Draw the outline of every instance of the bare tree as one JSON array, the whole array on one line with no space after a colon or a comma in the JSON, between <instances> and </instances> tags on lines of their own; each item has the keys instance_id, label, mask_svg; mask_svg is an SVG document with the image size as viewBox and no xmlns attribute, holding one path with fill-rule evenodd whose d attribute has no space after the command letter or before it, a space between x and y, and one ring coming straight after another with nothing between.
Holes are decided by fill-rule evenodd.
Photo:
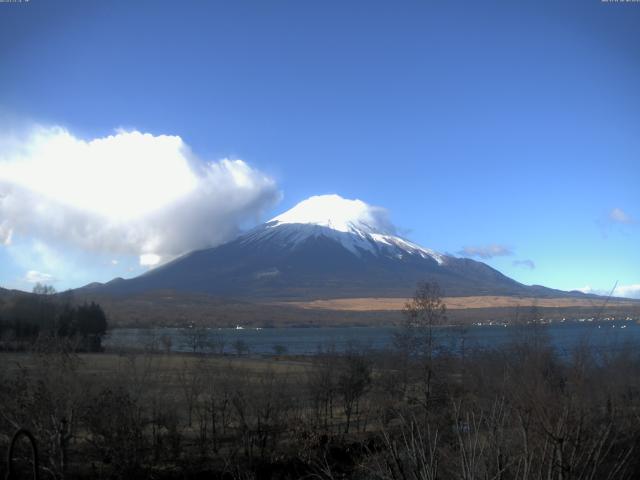
<instances>
[{"instance_id":1,"label":"bare tree","mask_svg":"<svg viewBox=\"0 0 640 480\"><path fill-rule=\"evenodd\" d=\"M369 388L372 382L372 369L370 361L364 354L351 350L344 356L344 364L338 377L338 390L341 395L343 403L343 408L346 418L345 433L349 433L352 416L359 413L359 403L361 398Z\"/></svg>"},{"instance_id":2,"label":"bare tree","mask_svg":"<svg viewBox=\"0 0 640 480\"><path fill-rule=\"evenodd\" d=\"M423 373L423 403L426 409L432 396L433 362L435 349L434 334L434 327L446 323L446 307L443 301L440 289L436 282L424 282L418 284L413 298L406 303L403 312L405 319L400 331L394 339L395 346L404 352L405 361L409 362L411 358L416 358L421 362Z\"/></svg>"},{"instance_id":3,"label":"bare tree","mask_svg":"<svg viewBox=\"0 0 640 480\"><path fill-rule=\"evenodd\" d=\"M32 290L33 293L39 295L52 295L56 293L56 291L54 287L50 285L43 284L39 282L34 285L34 286Z\"/></svg>"},{"instance_id":4,"label":"bare tree","mask_svg":"<svg viewBox=\"0 0 640 480\"><path fill-rule=\"evenodd\" d=\"M160 337L160 341L163 347L166 354L170 354L172 347L172 337L168 334L164 334Z\"/></svg>"},{"instance_id":5,"label":"bare tree","mask_svg":"<svg viewBox=\"0 0 640 480\"><path fill-rule=\"evenodd\" d=\"M250 349L249 346L246 341L242 340L243 339L239 339L235 341L234 341L232 345L238 355L248 354Z\"/></svg>"},{"instance_id":6,"label":"bare tree","mask_svg":"<svg viewBox=\"0 0 640 480\"><path fill-rule=\"evenodd\" d=\"M178 381L184 397L188 420L188 426L191 427L192 423L193 411L198 398L201 393L203 388L201 375L203 369L197 365L194 367L186 358L177 374Z\"/></svg>"},{"instance_id":7,"label":"bare tree","mask_svg":"<svg viewBox=\"0 0 640 480\"><path fill-rule=\"evenodd\" d=\"M191 349L193 353L197 353L202 350L206 343L207 333L206 329L197 327L190 327L183 331L184 340L188 347Z\"/></svg>"},{"instance_id":8,"label":"bare tree","mask_svg":"<svg viewBox=\"0 0 640 480\"><path fill-rule=\"evenodd\" d=\"M277 356L281 356L287 353L288 350L286 346L281 344L277 344L273 346L273 348L274 354Z\"/></svg>"},{"instance_id":9,"label":"bare tree","mask_svg":"<svg viewBox=\"0 0 640 480\"><path fill-rule=\"evenodd\" d=\"M68 468L69 445L77 434L79 414L84 397L85 388L78 372L80 360L75 354L65 352L62 348L51 345L48 350L33 354L29 368L21 366L4 379L0 393L0 425L4 423L12 429L27 428L39 440L42 454L47 460L46 468L54 477L64 479ZM0 428L0 437L3 432Z\"/></svg>"},{"instance_id":10,"label":"bare tree","mask_svg":"<svg viewBox=\"0 0 640 480\"><path fill-rule=\"evenodd\" d=\"M333 419L334 409L333 409L338 387L335 373L338 366L338 356L333 347L327 351L319 352L312 360L312 366L307 372L307 387L313 406L315 414L316 429L322 428L325 432L329 426L329 419Z\"/></svg>"}]
</instances>

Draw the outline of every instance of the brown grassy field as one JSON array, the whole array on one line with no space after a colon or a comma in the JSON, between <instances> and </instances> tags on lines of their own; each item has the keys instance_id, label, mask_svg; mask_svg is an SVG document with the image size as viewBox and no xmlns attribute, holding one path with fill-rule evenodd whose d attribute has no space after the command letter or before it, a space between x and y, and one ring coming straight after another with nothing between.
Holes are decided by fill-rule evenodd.
<instances>
[{"instance_id":1,"label":"brown grassy field","mask_svg":"<svg viewBox=\"0 0 640 480\"><path fill-rule=\"evenodd\" d=\"M110 327L182 327L188 325L216 328L233 328L238 325L249 327L325 327L348 326L386 326L397 325L403 321L402 309L408 299L397 297L323 299L308 301L258 300L221 298L203 294L179 294L175 292L154 292L123 297L103 296L76 296L71 300L76 303L96 301L102 306L107 316ZM471 296L467 297L444 297L447 308L447 321L453 324L468 324L493 321L510 323L518 318L533 316L550 320L608 317L640 319L640 301L615 298L546 298L491 296ZM5 301L5 311L12 304Z\"/></svg>"},{"instance_id":2,"label":"brown grassy field","mask_svg":"<svg viewBox=\"0 0 640 480\"><path fill-rule=\"evenodd\" d=\"M156 373L161 372L162 379L165 386L171 389L178 388L178 378L181 372L185 370L189 371L198 368L209 368L221 371L228 370L241 371L247 374L258 376L270 372L280 375L295 376L304 374L310 363L308 359L299 359L287 356L282 358L276 357L224 356L200 355L184 353L154 354L132 353L80 353L76 355L80 372L84 375L96 378L107 378L122 375L133 375L137 372ZM28 352L0 352L0 361L5 372L10 372L25 368L29 369L34 368L41 358Z\"/></svg>"},{"instance_id":3,"label":"brown grassy field","mask_svg":"<svg viewBox=\"0 0 640 480\"><path fill-rule=\"evenodd\" d=\"M545 298L494 296L470 296L468 297L445 297L444 301L448 310L487 308L506 308L527 307L556 308L583 307L598 308L603 304L604 300L589 298ZM404 298L342 298L340 299L329 299L295 302L280 302L275 304L285 306L293 306L304 309L312 309L343 311L401 311L408 299ZM611 306L633 306L638 303L631 300L613 299L606 303Z\"/></svg>"},{"instance_id":4,"label":"brown grassy field","mask_svg":"<svg viewBox=\"0 0 640 480\"><path fill-rule=\"evenodd\" d=\"M394 325L402 321L402 310L406 298L365 298L325 299L310 301L283 301L279 300L249 301L245 299L224 299L202 294L181 294L157 292L127 297L98 297L76 298L76 301L95 300L105 309L111 326L129 327L201 325L199 326L232 328L237 325L268 327L372 326ZM610 299L603 308L605 298L544 298L493 296L474 296L470 297L446 297L447 317L453 323L469 323L491 321L511 321L517 316L535 309L542 317L552 319L573 318L587 318L595 315L640 318L640 301L617 299Z\"/></svg>"}]
</instances>

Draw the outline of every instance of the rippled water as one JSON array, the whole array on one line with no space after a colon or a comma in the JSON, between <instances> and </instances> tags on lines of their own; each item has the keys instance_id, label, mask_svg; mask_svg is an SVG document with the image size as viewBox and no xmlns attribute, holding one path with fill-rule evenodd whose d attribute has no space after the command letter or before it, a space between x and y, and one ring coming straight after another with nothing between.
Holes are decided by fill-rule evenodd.
<instances>
[{"instance_id":1,"label":"rippled water","mask_svg":"<svg viewBox=\"0 0 640 480\"><path fill-rule=\"evenodd\" d=\"M329 327L325 328L202 329L180 328L153 328L149 329L121 328L112 330L103 342L108 350L128 349L151 350L164 350L169 339L171 351L186 352L196 351L200 352L234 354L239 350L244 353L261 354L287 353L292 354L314 354L320 350L333 349L343 351L353 345L360 348L383 349L392 344L396 327ZM436 328L435 332L440 344L455 349L494 348L511 342L515 339L525 339L535 332L541 332L549 337L552 344L561 354L569 352L578 345L586 343L597 349L612 350L631 345L640 345L640 325L631 321L609 321L605 322L568 322L534 327L472 326L463 331L452 327Z\"/></svg>"}]
</instances>

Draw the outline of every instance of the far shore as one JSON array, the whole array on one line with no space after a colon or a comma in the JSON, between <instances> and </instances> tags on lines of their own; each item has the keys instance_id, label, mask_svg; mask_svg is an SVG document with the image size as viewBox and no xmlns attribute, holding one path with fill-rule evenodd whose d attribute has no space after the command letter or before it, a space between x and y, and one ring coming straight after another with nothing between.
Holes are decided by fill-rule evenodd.
<instances>
[{"instance_id":1,"label":"far shore","mask_svg":"<svg viewBox=\"0 0 640 480\"><path fill-rule=\"evenodd\" d=\"M589 298L545 298L498 296L470 296L466 297L444 297L444 302L449 310L457 310L475 308L536 307L549 308L584 307L598 308L605 303L612 306L630 306L637 305L638 301L619 299L606 300L606 298L599 299ZM404 298L342 298L338 299L327 299L307 301L275 302L274 305L293 306L305 309L314 309L344 311L401 311L408 300Z\"/></svg>"}]
</instances>

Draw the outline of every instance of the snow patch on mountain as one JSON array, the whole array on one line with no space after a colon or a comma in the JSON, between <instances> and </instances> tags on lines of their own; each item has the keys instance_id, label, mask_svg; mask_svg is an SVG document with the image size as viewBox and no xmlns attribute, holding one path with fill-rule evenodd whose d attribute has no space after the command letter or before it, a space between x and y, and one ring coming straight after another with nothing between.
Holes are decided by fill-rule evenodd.
<instances>
[{"instance_id":1,"label":"snow patch on mountain","mask_svg":"<svg viewBox=\"0 0 640 480\"><path fill-rule=\"evenodd\" d=\"M396 235L394 226L389 220L386 210L369 205L362 201L345 199L337 195L312 196L301 202L286 212L278 216L244 236L243 242L247 243L268 240L289 248L293 248L310 238L324 237L332 239L354 254L360 256L366 252L378 256L385 256L402 259L406 255L417 255L423 258L431 258L439 264L444 263L444 256L434 251L415 244Z\"/></svg>"},{"instance_id":2,"label":"snow patch on mountain","mask_svg":"<svg viewBox=\"0 0 640 480\"><path fill-rule=\"evenodd\" d=\"M358 199L354 200L344 199L337 194L313 196L303 201L284 213L272 219L268 223L275 222L279 225L286 224L312 224L327 227L337 231L346 232L351 232L355 230L372 233L376 232L389 233L395 233L393 226L389 220L385 209L369 205Z\"/></svg>"}]
</instances>

